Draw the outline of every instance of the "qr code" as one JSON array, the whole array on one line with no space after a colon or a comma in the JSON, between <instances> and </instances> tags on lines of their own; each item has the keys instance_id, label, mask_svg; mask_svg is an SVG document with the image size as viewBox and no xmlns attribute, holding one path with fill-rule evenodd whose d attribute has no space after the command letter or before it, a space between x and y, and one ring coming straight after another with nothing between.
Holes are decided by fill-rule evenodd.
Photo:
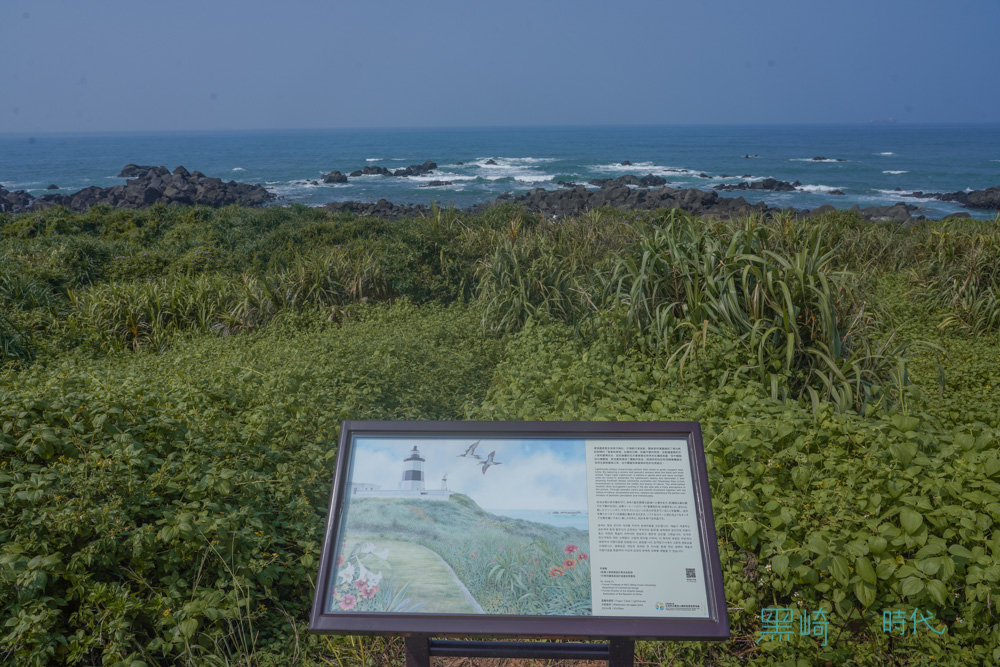
<instances>
[{"instance_id":1,"label":"qr code","mask_svg":"<svg viewBox=\"0 0 1000 667\"><path fill-rule=\"evenodd\" d=\"M695 568L685 568L687 580L692 581L696 580L696 573Z\"/></svg>"}]
</instances>

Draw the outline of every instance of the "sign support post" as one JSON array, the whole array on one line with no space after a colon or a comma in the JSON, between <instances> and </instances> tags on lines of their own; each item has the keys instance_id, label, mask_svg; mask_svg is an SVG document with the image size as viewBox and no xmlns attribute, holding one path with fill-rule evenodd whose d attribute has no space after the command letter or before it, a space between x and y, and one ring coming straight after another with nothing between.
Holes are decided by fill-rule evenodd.
<instances>
[{"instance_id":1,"label":"sign support post","mask_svg":"<svg viewBox=\"0 0 1000 667\"><path fill-rule=\"evenodd\" d=\"M406 667L430 667L430 657L514 658L558 660L602 660L608 662L609 667L634 667L634 640L618 638L612 639L606 644L577 643L474 641L453 641L435 640L426 635L416 635L405 638Z\"/></svg>"}]
</instances>

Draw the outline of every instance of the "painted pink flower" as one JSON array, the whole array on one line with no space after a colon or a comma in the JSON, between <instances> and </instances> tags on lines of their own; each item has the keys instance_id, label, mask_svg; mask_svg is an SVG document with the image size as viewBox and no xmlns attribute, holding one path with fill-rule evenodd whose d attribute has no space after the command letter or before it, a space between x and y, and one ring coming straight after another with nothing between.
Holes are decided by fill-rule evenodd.
<instances>
[{"instance_id":1,"label":"painted pink flower","mask_svg":"<svg viewBox=\"0 0 1000 667\"><path fill-rule=\"evenodd\" d=\"M569 569L576 567L576 560L572 559L573 558L569 558L563 561L563 567Z\"/></svg>"},{"instance_id":2,"label":"painted pink flower","mask_svg":"<svg viewBox=\"0 0 1000 667\"><path fill-rule=\"evenodd\" d=\"M588 556L585 552L580 552L577 556L577 560L583 561L588 560Z\"/></svg>"},{"instance_id":3,"label":"painted pink flower","mask_svg":"<svg viewBox=\"0 0 1000 667\"><path fill-rule=\"evenodd\" d=\"M358 579L355 583L355 587L359 590L363 592L367 587L367 582L363 579Z\"/></svg>"},{"instance_id":4,"label":"painted pink flower","mask_svg":"<svg viewBox=\"0 0 1000 667\"><path fill-rule=\"evenodd\" d=\"M344 610L349 610L353 609L356 605L356 597L352 594L345 594L341 600L339 604L340 608Z\"/></svg>"},{"instance_id":5,"label":"painted pink flower","mask_svg":"<svg viewBox=\"0 0 1000 667\"><path fill-rule=\"evenodd\" d=\"M367 587L361 594L364 598L369 599L373 598L376 594L378 590L378 585L376 585L371 587Z\"/></svg>"},{"instance_id":6,"label":"painted pink flower","mask_svg":"<svg viewBox=\"0 0 1000 667\"><path fill-rule=\"evenodd\" d=\"M571 554L577 551L578 547L575 545L567 545L564 550L566 554Z\"/></svg>"}]
</instances>

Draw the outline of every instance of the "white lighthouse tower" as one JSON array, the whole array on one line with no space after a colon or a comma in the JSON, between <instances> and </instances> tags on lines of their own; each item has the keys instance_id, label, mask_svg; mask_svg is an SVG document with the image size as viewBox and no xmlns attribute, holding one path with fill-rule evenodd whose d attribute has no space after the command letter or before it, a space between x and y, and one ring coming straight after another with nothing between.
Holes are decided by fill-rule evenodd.
<instances>
[{"instance_id":1,"label":"white lighthouse tower","mask_svg":"<svg viewBox=\"0 0 1000 667\"><path fill-rule=\"evenodd\" d=\"M420 455L419 451L415 445L409 455L404 461L404 466L402 480L399 487L403 490L424 491L424 477L423 464L426 460Z\"/></svg>"}]
</instances>

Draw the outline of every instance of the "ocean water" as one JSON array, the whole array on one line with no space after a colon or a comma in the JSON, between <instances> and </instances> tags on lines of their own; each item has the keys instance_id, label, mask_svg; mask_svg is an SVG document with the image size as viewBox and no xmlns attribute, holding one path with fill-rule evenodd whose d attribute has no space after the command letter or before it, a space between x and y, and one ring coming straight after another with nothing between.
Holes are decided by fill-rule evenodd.
<instances>
[{"instance_id":1,"label":"ocean water","mask_svg":"<svg viewBox=\"0 0 1000 667\"><path fill-rule=\"evenodd\" d=\"M571 514L548 510L500 509L486 509L489 513L516 519L521 519L563 528L576 528L585 531L589 530L589 516L587 512Z\"/></svg>"},{"instance_id":2,"label":"ocean water","mask_svg":"<svg viewBox=\"0 0 1000 667\"><path fill-rule=\"evenodd\" d=\"M536 187L558 189L557 180L581 182L627 174L664 176L671 187L708 189L714 185L769 177L803 183L795 193L732 192L719 194L809 210L828 203L841 208L909 202L922 207L925 214L936 218L962 209L956 205L908 197L913 191L946 192L1000 186L1000 125L937 125L873 124L834 126L719 126L573 127L247 131L164 133L0 134L0 184L9 190L24 189L39 196L51 182L69 193L91 185L105 187L125 182L116 175L128 163L185 167L227 180L260 183L280 197L278 204L299 203L315 206L331 201L387 199L394 202L468 206L508 193L522 193ZM440 165L431 175L413 178L362 176L343 184L312 184L332 169L347 173L370 165L396 169L429 160ZM993 218L995 213L969 210L976 217ZM433 180L453 182L450 186L426 187Z\"/></svg>"}]
</instances>

